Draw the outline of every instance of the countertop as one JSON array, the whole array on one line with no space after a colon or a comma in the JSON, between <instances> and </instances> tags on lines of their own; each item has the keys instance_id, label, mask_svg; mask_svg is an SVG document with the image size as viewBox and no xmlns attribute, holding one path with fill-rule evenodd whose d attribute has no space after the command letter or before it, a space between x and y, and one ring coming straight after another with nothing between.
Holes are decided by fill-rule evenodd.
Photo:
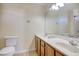
<instances>
[{"instance_id":1,"label":"countertop","mask_svg":"<svg viewBox=\"0 0 79 59\"><path fill-rule=\"evenodd\" d=\"M55 35L52 35L56 37L54 38L50 38L50 39L46 36L38 34L35 35L47 43L61 52L68 56L79 56L79 52L76 53L72 52L68 49L63 47L56 43L62 42L60 43L65 43L65 44L70 45L68 41L65 39L68 39L68 37L61 36L57 35L59 36ZM77 50L79 51L78 48ZM65 46L66 46L67 45L65 45Z\"/></svg>"}]
</instances>

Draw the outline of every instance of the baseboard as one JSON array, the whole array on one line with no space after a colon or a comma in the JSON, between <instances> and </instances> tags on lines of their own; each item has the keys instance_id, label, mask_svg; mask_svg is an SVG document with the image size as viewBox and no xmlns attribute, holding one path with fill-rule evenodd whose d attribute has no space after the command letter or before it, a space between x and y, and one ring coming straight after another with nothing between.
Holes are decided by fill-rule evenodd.
<instances>
[{"instance_id":1,"label":"baseboard","mask_svg":"<svg viewBox=\"0 0 79 59\"><path fill-rule=\"evenodd\" d=\"M16 51L15 54L27 52L31 51L35 51L37 49L25 49L27 50Z\"/></svg>"}]
</instances>

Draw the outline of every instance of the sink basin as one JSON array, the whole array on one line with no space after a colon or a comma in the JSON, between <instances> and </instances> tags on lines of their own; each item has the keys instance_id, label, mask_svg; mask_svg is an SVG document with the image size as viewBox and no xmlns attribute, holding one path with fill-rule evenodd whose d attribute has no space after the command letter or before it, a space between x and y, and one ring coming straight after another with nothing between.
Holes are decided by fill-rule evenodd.
<instances>
[{"instance_id":1,"label":"sink basin","mask_svg":"<svg viewBox=\"0 0 79 59\"><path fill-rule=\"evenodd\" d=\"M59 43L55 43L58 45L68 50L73 53L79 53L79 48L76 47L69 44L63 43L57 42Z\"/></svg>"},{"instance_id":2,"label":"sink basin","mask_svg":"<svg viewBox=\"0 0 79 59\"><path fill-rule=\"evenodd\" d=\"M48 36L49 39L53 38L57 38L54 36Z\"/></svg>"},{"instance_id":3,"label":"sink basin","mask_svg":"<svg viewBox=\"0 0 79 59\"><path fill-rule=\"evenodd\" d=\"M58 37L52 36L47 36L48 39L56 38Z\"/></svg>"}]
</instances>

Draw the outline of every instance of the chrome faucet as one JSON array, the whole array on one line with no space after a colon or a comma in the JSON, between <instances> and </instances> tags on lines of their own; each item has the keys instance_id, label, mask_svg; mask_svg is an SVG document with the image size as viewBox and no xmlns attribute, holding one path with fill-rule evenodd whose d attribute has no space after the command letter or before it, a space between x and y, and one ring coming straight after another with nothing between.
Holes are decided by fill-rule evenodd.
<instances>
[{"instance_id":1,"label":"chrome faucet","mask_svg":"<svg viewBox=\"0 0 79 59\"><path fill-rule=\"evenodd\" d=\"M78 44L78 42L73 40L70 40L69 43L74 46L77 46Z\"/></svg>"}]
</instances>

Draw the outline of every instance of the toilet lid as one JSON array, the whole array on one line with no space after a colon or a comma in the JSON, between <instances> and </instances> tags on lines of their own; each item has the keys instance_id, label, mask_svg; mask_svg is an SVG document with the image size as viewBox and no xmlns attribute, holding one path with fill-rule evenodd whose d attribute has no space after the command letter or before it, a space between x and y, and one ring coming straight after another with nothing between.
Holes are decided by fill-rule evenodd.
<instances>
[{"instance_id":1,"label":"toilet lid","mask_svg":"<svg viewBox=\"0 0 79 59\"><path fill-rule=\"evenodd\" d=\"M0 50L0 54L4 54L15 51L15 48L13 47L6 47Z\"/></svg>"}]
</instances>

